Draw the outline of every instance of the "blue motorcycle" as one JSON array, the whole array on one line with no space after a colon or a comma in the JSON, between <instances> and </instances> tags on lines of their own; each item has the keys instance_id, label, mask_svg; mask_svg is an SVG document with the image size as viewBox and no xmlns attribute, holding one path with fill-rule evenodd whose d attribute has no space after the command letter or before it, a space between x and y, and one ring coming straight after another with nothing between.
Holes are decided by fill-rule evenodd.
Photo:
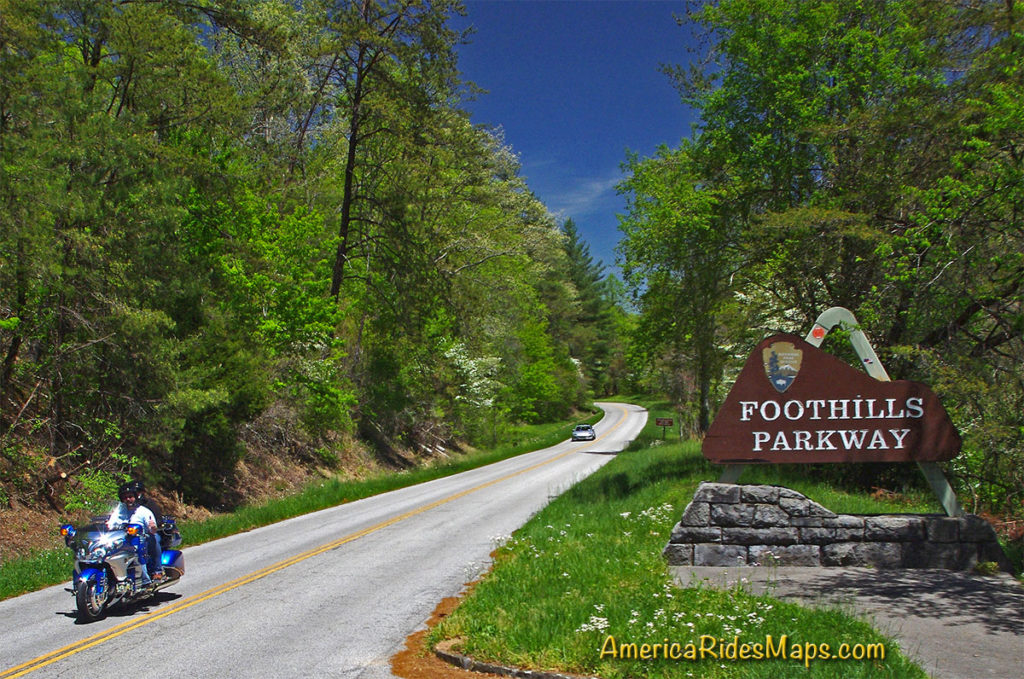
<instances>
[{"instance_id":1,"label":"blue motorcycle","mask_svg":"<svg viewBox=\"0 0 1024 679\"><path fill-rule=\"evenodd\" d=\"M69 524L62 525L60 531L74 556L71 590L75 596L79 620L83 622L91 622L103 617L108 608L120 603L127 604L147 598L178 581L184 573L184 557L179 549L181 537L174 519L166 516L160 528L161 543L164 547L161 558L164 575L163 580L145 581L147 560L146 537L144 526L137 524L126 524L107 527L107 517L95 517L87 524L76 528Z\"/></svg>"}]
</instances>

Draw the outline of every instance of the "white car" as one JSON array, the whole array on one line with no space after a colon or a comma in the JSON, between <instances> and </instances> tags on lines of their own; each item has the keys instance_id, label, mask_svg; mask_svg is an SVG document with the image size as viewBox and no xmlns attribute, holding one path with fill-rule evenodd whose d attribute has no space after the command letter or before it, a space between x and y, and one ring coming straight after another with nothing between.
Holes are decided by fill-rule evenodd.
<instances>
[{"instance_id":1,"label":"white car","mask_svg":"<svg viewBox=\"0 0 1024 679\"><path fill-rule=\"evenodd\" d=\"M592 440L596 440L596 433L593 427L588 424L582 424L575 427L572 433L572 441Z\"/></svg>"}]
</instances>

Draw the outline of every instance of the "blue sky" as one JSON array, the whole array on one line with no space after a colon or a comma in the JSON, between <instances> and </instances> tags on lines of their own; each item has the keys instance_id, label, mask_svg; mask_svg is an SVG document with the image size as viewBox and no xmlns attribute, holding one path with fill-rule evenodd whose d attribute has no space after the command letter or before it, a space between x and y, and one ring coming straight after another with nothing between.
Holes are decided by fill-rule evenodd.
<instances>
[{"instance_id":1,"label":"blue sky","mask_svg":"<svg viewBox=\"0 0 1024 679\"><path fill-rule=\"evenodd\" d=\"M488 91L466 106L474 122L503 128L505 141L519 154L523 175L534 194L560 219L573 218L592 255L613 270L615 246L620 237L616 215L623 212L626 204L614 186L624 178L621 166L630 150L644 157L652 155L660 144L675 146L690 135L695 116L684 107L668 77L658 70L661 64L686 64L692 57L687 45L693 40L691 28L678 26L673 15L685 12L684 0L465 0L467 16L453 22L454 27L474 27L470 44L459 47L459 66L464 78Z\"/></svg>"}]
</instances>

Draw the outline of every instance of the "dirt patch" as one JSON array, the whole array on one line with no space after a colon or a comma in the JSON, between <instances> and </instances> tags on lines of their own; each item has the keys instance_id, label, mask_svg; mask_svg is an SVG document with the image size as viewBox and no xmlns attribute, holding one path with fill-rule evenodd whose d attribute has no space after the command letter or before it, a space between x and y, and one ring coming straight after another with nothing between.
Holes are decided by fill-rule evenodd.
<instances>
[{"instance_id":1,"label":"dirt patch","mask_svg":"<svg viewBox=\"0 0 1024 679\"><path fill-rule=\"evenodd\" d=\"M452 665L438 658L426 644L426 638L431 628L438 624L456 608L462 597L449 597L440 602L427 622L427 629L416 632L408 637L404 649L391 658L391 666L394 674L405 679L462 679L501 676L465 670Z\"/></svg>"},{"instance_id":2,"label":"dirt patch","mask_svg":"<svg viewBox=\"0 0 1024 679\"><path fill-rule=\"evenodd\" d=\"M17 505L13 507L0 509L0 563L17 557L52 548L64 546L59 534L59 526L60 518L56 512L45 510L36 510Z\"/></svg>"},{"instance_id":3,"label":"dirt patch","mask_svg":"<svg viewBox=\"0 0 1024 679\"><path fill-rule=\"evenodd\" d=\"M427 623L427 629L416 632L407 637L405 649L391 658L391 669L395 675L404 679L458 679L532 676L541 679L593 679L593 675L584 676L564 673L522 669L493 664L477 662L460 654L457 649L461 646L462 639L447 639L437 644L437 654L427 646L426 638L432 628L453 612L462 600L471 590L471 586L458 597L450 597L443 600L437 607ZM451 660L439 658L440 654L448 655ZM460 667L453 662L464 663ZM472 670L462 668L472 666Z\"/></svg>"}]
</instances>

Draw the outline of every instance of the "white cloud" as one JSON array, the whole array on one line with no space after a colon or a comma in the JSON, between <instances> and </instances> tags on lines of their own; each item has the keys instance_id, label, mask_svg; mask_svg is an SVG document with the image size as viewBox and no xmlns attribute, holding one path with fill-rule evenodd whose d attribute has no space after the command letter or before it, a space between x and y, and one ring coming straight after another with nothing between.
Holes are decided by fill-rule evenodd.
<instances>
[{"instance_id":1,"label":"white cloud","mask_svg":"<svg viewBox=\"0 0 1024 679\"><path fill-rule=\"evenodd\" d=\"M547 202L549 209L557 215L563 217L574 217L594 214L600 212L608 212L617 210L619 198L616 191L616 186L622 179L621 175L617 173L614 177L583 179L576 182L570 187L549 197Z\"/></svg>"}]
</instances>

